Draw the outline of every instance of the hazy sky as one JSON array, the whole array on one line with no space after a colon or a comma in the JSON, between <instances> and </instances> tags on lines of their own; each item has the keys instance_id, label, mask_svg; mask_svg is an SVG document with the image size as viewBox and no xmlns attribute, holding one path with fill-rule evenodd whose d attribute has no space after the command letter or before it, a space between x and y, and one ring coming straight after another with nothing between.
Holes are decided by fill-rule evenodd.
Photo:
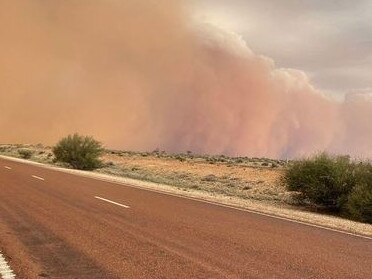
<instances>
[{"instance_id":1,"label":"hazy sky","mask_svg":"<svg viewBox=\"0 0 372 279\"><path fill-rule=\"evenodd\" d=\"M198 20L205 21L240 34L251 48L257 53L263 54L273 58L279 67L289 67L303 70L307 73L318 88L338 94L361 89L367 89L372 87L372 0L238 0L195 0L194 14Z\"/></svg>"}]
</instances>

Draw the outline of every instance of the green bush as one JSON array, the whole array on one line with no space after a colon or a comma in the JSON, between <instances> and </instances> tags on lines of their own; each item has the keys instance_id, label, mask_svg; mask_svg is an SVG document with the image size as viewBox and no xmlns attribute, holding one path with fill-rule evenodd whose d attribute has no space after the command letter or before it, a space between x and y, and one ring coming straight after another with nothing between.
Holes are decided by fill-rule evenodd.
<instances>
[{"instance_id":1,"label":"green bush","mask_svg":"<svg viewBox=\"0 0 372 279\"><path fill-rule=\"evenodd\" d=\"M310 203L324 208L328 210L337 211L341 211L348 199L348 195L353 189L357 182L357 179L355 173L355 165L351 162L349 157L345 156L331 156L323 153L321 154L309 159L295 161L289 165L285 172L283 179L289 191L294 191L298 192L298 197L300 201Z\"/></svg>"},{"instance_id":2,"label":"green bush","mask_svg":"<svg viewBox=\"0 0 372 279\"><path fill-rule=\"evenodd\" d=\"M30 159L32 157L33 153L33 151L28 149L22 149L18 150L18 152L21 158L26 159Z\"/></svg>"},{"instance_id":3,"label":"green bush","mask_svg":"<svg viewBox=\"0 0 372 279\"><path fill-rule=\"evenodd\" d=\"M56 161L67 163L71 165L74 169L87 170L92 170L100 167L102 163L99 158L102 154L104 150L101 143L95 140L94 138L86 136L81 136L77 134L73 134L75 135L70 135L62 139L58 143L53 149L54 156Z\"/></svg>"},{"instance_id":4,"label":"green bush","mask_svg":"<svg viewBox=\"0 0 372 279\"><path fill-rule=\"evenodd\" d=\"M369 163L353 163L348 156L331 156L324 153L309 159L295 161L290 164L285 171L283 178L288 190L297 192L299 200L308 203L341 213L355 220L372 223L372 165Z\"/></svg>"},{"instance_id":5,"label":"green bush","mask_svg":"<svg viewBox=\"0 0 372 279\"><path fill-rule=\"evenodd\" d=\"M358 179L358 183L349 196L348 201L346 207L349 214L352 219L358 220L363 222L372 223L372 165L359 165L357 173Z\"/></svg>"}]
</instances>

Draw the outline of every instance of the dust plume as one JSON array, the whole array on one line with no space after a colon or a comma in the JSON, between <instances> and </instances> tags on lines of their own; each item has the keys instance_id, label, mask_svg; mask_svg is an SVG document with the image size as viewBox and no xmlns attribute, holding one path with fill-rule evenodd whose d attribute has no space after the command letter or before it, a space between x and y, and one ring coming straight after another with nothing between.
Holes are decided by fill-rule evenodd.
<instances>
[{"instance_id":1,"label":"dust plume","mask_svg":"<svg viewBox=\"0 0 372 279\"><path fill-rule=\"evenodd\" d=\"M0 0L0 142L20 142L53 144L61 137L74 132L92 135L105 143L107 147L140 150L164 149L171 152L191 150L202 153L278 157L292 157L323 150L342 153L347 152L356 156L372 157L372 104L371 94L367 92L352 93L342 102L331 100L312 86L308 78L303 72L291 69L277 69L270 59L253 53L239 36L219 28L193 22L184 2L172 0L98 0L90 1Z\"/></svg>"}]
</instances>

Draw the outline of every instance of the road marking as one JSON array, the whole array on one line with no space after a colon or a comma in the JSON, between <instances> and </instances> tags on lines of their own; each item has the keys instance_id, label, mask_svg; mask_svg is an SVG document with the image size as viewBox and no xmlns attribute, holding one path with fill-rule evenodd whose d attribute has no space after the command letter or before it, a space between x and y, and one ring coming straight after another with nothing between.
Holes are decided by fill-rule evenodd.
<instances>
[{"instance_id":1,"label":"road marking","mask_svg":"<svg viewBox=\"0 0 372 279\"><path fill-rule=\"evenodd\" d=\"M34 175L32 175L33 178L44 181L45 179L41 177Z\"/></svg>"},{"instance_id":2,"label":"road marking","mask_svg":"<svg viewBox=\"0 0 372 279\"><path fill-rule=\"evenodd\" d=\"M8 166L4 166L5 169L11 170L12 168Z\"/></svg>"},{"instance_id":3,"label":"road marking","mask_svg":"<svg viewBox=\"0 0 372 279\"><path fill-rule=\"evenodd\" d=\"M129 209L130 207L126 205L115 202L101 197L95 196L95 198L109 203L125 208Z\"/></svg>"},{"instance_id":4,"label":"road marking","mask_svg":"<svg viewBox=\"0 0 372 279\"><path fill-rule=\"evenodd\" d=\"M9 266L3 255L2 255L0 251L0 274L2 279L13 279L17 277L15 275Z\"/></svg>"}]
</instances>

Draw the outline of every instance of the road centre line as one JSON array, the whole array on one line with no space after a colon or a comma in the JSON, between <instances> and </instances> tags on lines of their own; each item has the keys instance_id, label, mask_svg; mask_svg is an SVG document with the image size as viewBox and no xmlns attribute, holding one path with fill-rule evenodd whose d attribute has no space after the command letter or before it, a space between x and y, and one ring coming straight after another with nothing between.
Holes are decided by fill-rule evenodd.
<instances>
[{"instance_id":1,"label":"road centre line","mask_svg":"<svg viewBox=\"0 0 372 279\"><path fill-rule=\"evenodd\" d=\"M115 202L98 196L95 196L95 199L101 200L115 205L128 209L130 208L129 206Z\"/></svg>"},{"instance_id":2,"label":"road centre line","mask_svg":"<svg viewBox=\"0 0 372 279\"><path fill-rule=\"evenodd\" d=\"M46 180L44 178L34 175L32 175L33 178L43 181Z\"/></svg>"}]
</instances>

